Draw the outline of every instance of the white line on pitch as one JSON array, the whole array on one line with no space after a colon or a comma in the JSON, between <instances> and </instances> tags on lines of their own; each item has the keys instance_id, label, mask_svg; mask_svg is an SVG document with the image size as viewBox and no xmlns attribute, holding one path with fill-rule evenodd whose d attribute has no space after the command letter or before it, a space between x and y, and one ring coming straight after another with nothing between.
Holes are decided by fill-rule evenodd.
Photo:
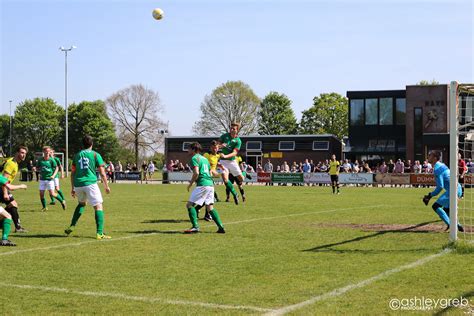
<instances>
[{"instance_id":1,"label":"white line on pitch","mask_svg":"<svg viewBox=\"0 0 474 316\"><path fill-rule=\"evenodd\" d=\"M0 282L0 287L15 288L35 290L73 294L95 297L107 297L126 300L154 303L163 303L173 305L186 305L220 309L250 310L260 312L270 312L272 309L241 305L229 305L209 303L180 300L171 300L155 297L136 296L119 293L107 292L82 291L63 288L40 286L32 285L10 284Z\"/></svg>"},{"instance_id":2,"label":"white line on pitch","mask_svg":"<svg viewBox=\"0 0 474 316\"><path fill-rule=\"evenodd\" d=\"M74 243L63 244L52 246L34 248L13 250L1 253L0 252L0 256L14 255L14 254L31 252L71 247L82 246L82 245L96 243L96 244L103 243L107 243L117 241L119 241L147 236L157 235L159 233L144 233L134 235L115 238L100 241L92 240ZM283 218L297 216L335 212L349 210L354 210L364 208L372 208L386 206L384 205L374 205L370 206L364 206L351 208L337 209L322 211L300 213L292 214L288 214L280 216L257 218L239 221L225 223L225 225L230 225L251 222ZM181 232L181 230L170 230L166 232ZM206 225L202 227L213 227L213 225Z\"/></svg>"},{"instance_id":3,"label":"white line on pitch","mask_svg":"<svg viewBox=\"0 0 474 316\"><path fill-rule=\"evenodd\" d=\"M382 279L405 270L417 267L429 262L448 253L452 251L451 249L444 249L444 250L436 254L431 255L420 259L411 263L395 268L385 271L368 279L362 281L357 283L348 285L344 287L336 289L330 292L325 293L314 297L302 302L277 309L272 310L265 315L270 316L282 315L296 310L312 304L316 302L335 297L342 295L352 290L356 289L361 288Z\"/></svg>"}]
</instances>

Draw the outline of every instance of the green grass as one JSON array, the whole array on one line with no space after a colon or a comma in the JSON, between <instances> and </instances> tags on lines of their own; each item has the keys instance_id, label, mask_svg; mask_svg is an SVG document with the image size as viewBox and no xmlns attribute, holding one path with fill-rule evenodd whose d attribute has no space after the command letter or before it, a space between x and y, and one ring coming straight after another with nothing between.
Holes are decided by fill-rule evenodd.
<instances>
[{"instance_id":1,"label":"green grass","mask_svg":"<svg viewBox=\"0 0 474 316\"><path fill-rule=\"evenodd\" d=\"M63 181L63 192L67 193L68 210L64 211L58 206L49 206L49 211L42 214L36 183L30 183L28 190L14 193L19 202L22 221L29 234L12 234L10 239L19 245L14 248L0 248L4 271L0 286L7 298L0 302L1 314L105 314L259 314L263 312L252 309L231 309L185 304L191 302L276 309L297 303L370 278L384 272L442 252L449 235L440 231L366 230L350 225L371 224L442 225L431 208L423 206L421 199L427 189L344 187L340 196L331 195L329 187L283 187L245 186L248 202L238 206L223 202L215 204L228 232L224 235L216 234L214 224L201 221L202 234L186 235L179 233L190 226L185 205L189 194L185 185L157 185L113 184L111 195L105 195L106 232L114 238L109 241L96 241L93 209L88 207L72 237L65 237L63 231L69 224L76 203L69 194L68 182ZM453 251L419 266L396 273L338 296L325 298L296 310L290 314L393 314L387 303L393 298L429 297L434 299L468 297L474 306L474 254ZM446 312L462 315L467 310L452 308ZM223 186L218 186L218 192L223 198ZM123 297L112 297L104 293L113 293Z\"/></svg>"}]
</instances>

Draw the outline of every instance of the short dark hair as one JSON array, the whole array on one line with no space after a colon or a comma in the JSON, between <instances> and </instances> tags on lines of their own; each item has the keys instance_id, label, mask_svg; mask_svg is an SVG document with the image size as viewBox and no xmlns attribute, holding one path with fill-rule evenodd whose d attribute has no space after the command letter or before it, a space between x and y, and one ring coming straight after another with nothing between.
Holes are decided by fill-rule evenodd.
<instances>
[{"instance_id":1,"label":"short dark hair","mask_svg":"<svg viewBox=\"0 0 474 316\"><path fill-rule=\"evenodd\" d=\"M218 143L216 140L212 140L210 144L211 146L215 146L219 144Z\"/></svg>"},{"instance_id":2,"label":"short dark hair","mask_svg":"<svg viewBox=\"0 0 474 316\"><path fill-rule=\"evenodd\" d=\"M189 148L193 151L198 153L202 152L202 146L197 142L193 142L190 146Z\"/></svg>"},{"instance_id":3,"label":"short dark hair","mask_svg":"<svg viewBox=\"0 0 474 316\"><path fill-rule=\"evenodd\" d=\"M20 145L17 149L17 153L18 152L23 149L28 153L28 148L25 146L24 145Z\"/></svg>"},{"instance_id":4,"label":"short dark hair","mask_svg":"<svg viewBox=\"0 0 474 316\"><path fill-rule=\"evenodd\" d=\"M88 148L92 146L93 144L93 140L92 136L88 135L86 135L82 138L84 139L82 141L84 148Z\"/></svg>"},{"instance_id":5,"label":"short dark hair","mask_svg":"<svg viewBox=\"0 0 474 316\"><path fill-rule=\"evenodd\" d=\"M441 151L437 150L431 150L429 154L429 155L433 155L438 161L441 159L441 155L442 155Z\"/></svg>"}]
</instances>

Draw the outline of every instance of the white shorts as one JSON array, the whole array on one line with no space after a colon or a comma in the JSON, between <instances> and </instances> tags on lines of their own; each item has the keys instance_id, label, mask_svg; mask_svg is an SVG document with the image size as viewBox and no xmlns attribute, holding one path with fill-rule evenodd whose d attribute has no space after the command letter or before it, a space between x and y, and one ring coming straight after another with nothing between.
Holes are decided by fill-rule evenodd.
<instances>
[{"instance_id":1,"label":"white shorts","mask_svg":"<svg viewBox=\"0 0 474 316\"><path fill-rule=\"evenodd\" d=\"M230 174L231 174L235 177L241 176L242 174L241 170L236 160L219 160L219 162L222 166L228 170Z\"/></svg>"},{"instance_id":2,"label":"white shorts","mask_svg":"<svg viewBox=\"0 0 474 316\"><path fill-rule=\"evenodd\" d=\"M59 189L59 183L60 185L59 180L59 178L54 178L54 183L56 188L57 186Z\"/></svg>"},{"instance_id":3,"label":"white shorts","mask_svg":"<svg viewBox=\"0 0 474 316\"><path fill-rule=\"evenodd\" d=\"M214 187L212 186L198 186L193 190L189 199L189 202L191 202L197 205L209 205L214 204Z\"/></svg>"},{"instance_id":4,"label":"white shorts","mask_svg":"<svg viewBox=\"0 0 474 316\"><path fill-rule=\"evenodd\" d=\"M104 203L103 202L103 200L101 192L98 185L96 184L90 184L92 185L81 187L74 187L74 190L78 199L79 203L84 203L88 202L93 206Z\"/></svg>"},{"instance_id":5,"label":"white shorts","mask_svg":"<svg viewBox=\"0 0 474 316\"><path fill-rule=\"evenodd\" d=\"M55 189L55 185L54 180L40 180L39 185L39 190L42 191L46 191L53 190Z\"/></svg>"}]
</instances>

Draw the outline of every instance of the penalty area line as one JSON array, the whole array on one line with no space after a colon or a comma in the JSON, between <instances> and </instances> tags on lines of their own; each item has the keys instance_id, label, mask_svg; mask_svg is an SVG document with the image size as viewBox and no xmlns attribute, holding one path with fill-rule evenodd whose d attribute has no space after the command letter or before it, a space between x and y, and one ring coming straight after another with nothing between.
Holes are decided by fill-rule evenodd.
<instances>
[{"instance_id":1,"label":"penalty area line","mask_svg":"<svg viewBox=\"0 0 474 316\"><path fill-rule=\"evenodd\" d=\"M294 311L315 303L321 301L343 295L348 292L357 289L361 288L383 279L397 273L423 265L431 261L449 253L453 251L450 249L445 249L440 252L420 259L411 263L394 268L383 272L379 274L367 279L357 283L351 284L317 296L311 298L305 301L296 304L290 305L273 310L265 314L267 316L272 316L283 315Z\"/></svg>"},{"instance_id":2,"label":"penalty area line","mask_svg":"<svg viewBox=\"0 0 474 316\"><path fill-rule=\"evenodd\" d=\"M271 312L273 309L262 308L253 306L237 305L229 305L210 303L181 300L172 300L155 297L137 296L111 292L86 291L82 291L63 288L40 286L33 285L11 284L0 282L0 287L24 289L29 290L37 290L51 292L80 295L94 297L104 297L132 301L136 301L150 303L160 303L172 305L184 305L201 307L218 309L237 310L249 310L259 312Z\"/></svg>"}]
</instances>

